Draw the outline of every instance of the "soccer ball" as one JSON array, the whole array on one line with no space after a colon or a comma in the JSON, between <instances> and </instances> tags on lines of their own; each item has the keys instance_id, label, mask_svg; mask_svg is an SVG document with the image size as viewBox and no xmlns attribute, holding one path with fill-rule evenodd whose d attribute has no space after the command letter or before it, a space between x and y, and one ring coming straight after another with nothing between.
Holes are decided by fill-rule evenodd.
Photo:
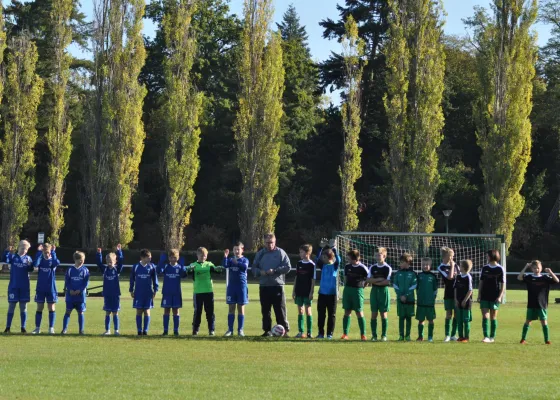
<instances>
[{"instance_id":1,"label":"soccer ball","mask_svg":"<svg viewBox=\"0 0 560 400\"><path fill-rule=\"evenodd\" d=\"M271 333L274 335L272 336L280 337L284 335L286 331L284 327L281 325L276 325L272 328Z\"/></svg>"}]
</instances>

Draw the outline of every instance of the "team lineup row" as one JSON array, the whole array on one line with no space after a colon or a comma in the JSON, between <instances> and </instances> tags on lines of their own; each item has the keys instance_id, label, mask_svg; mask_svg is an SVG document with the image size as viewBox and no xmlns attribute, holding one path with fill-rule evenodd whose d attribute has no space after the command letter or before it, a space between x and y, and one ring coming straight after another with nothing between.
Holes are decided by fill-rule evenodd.
<instances>
[{"instance_id":1,"label":"team lineup row","mask_svg":"<svg viewBox=\"0 0 560 400\"><path fill-rule=\"evenodd\" d=\"M207 261L207 249L198 248L196 262L186 265L178 250L171 250L159 260L158 266L152 264L149 250L141 250L140 262L132 267L130 275L130 292L135 310L138 335L148 335L155 296L159 289L158 275L163 275L161 306L164 310L163 334L167 336L172 313L174 334L179 335L180 316L179 311L182 306L181 279L190 274L194 281L194 314L191 334L198 335L203 309L206 313L209 335L215 335L214 297L211 273L229 269L226 301L229 307L227 336L233 335L236 309L239 335L243 336L245 306L248 302L247 275L250 261L243 255L243 243L236 243L232 257L226 249L222 267ZM364 316L364 290L369 284L372 288L370 293L372 342L378 340L378 317L381 321L381 341L387 341L388 314L391 308L389 287L395 289L400 342L410 340L412 316L418 320L418 341L424 341L424 325L428 321L427 341L434 341L435 304L438 288L437 276L431 271L432 259L422 258L422 272L416 274L411 268L413 257L405 253L400 258L399 270L395 274L385 261L387 252L384 248L378 248L375 256L377 262L368 268L360 262L360 253L353 249L346 254L347 263L341 272L345 281L342 298L344 312L342 340L348 340L352 311L357 315L361 340L366 340L366 320ZM314 294L317 267L321 269L318 303L318 339L333 338L338 297L338 277L341 260L333 242L323 239L315 262L311 260L312 245L301 245L292 295L298 310L298 337L313 338L313 319L311 309ZM41 246L34 261L27 253L30 247L29 241L20 241L17 252L5 251L4 261L10 265L10 280L8 288L9 305L5 333L9 333L17 302L20 306L21 332L26 333L27 304L30 300L30 272L37 271L35 328L33 332L39 334L45 302L49 312L49 333L54 333L57 297L55 271L59 264L54 247L48 244ZM292 268L287 254L276 246L275 234L266 234L265 248L258 252L252 266L253 273L261 280L259 292L263 322L263 336L287 336L290 329L286 316L285 275ZM461 260L457 266L452 249L445 247L441 249L442 264L437 268L444 281L445 341L469 342L472 317L473 290L470 260ZM498 323L498 312L505 288L505 271L500 265L500 253L492 249L488 254L488 264L482 268L478 296L482 313L483 342L490 343L495 340ZM550 345L547 319L549 286L560 281L549 268L543 276L541 262L533 261L520 272L518 279L526 283L528 294L527 315L520 342L524 344L532 320L541 320L545 342ZM103 264L102 250L98 249L96 260L103 277L103 290L105 318L105 334L110 335L111 315L115 334L119 335L120 285L119 279L123 266L123 255L119 244L115 253L108 253ZM71 312L76 309L78 315L79 333L84 333L87 288L89 281L89 269L84 266L85 254L77 251L74 255L74 265L68 268L65 275L65 291L66 311L64 315L62 335L67 333ZM275 311L277 325L272 329L271 308ZM533 273L526 274L528 267Z\"/></svg>"}]
</instances>

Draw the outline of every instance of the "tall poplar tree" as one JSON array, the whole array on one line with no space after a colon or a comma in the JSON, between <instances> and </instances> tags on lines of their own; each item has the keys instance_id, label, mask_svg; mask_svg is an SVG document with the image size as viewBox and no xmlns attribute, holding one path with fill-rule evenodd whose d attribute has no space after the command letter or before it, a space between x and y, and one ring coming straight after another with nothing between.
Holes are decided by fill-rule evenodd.
<instances>
[{"instance_id":1,"label":"tall poplar tree","mask_svg":"<svg viewBox=\"0 0 560 400\"><path fill-rule=\"evenodd\" d=\"M526 4L525 0L493 0L494 18L489 17L481 8L470 22L474 29L481 91L475 110L478 143L482 151L481 168L484 179L484 193L479 211L483 232L504 234L508 247L511 242L515 221L524 208L524 199L521 192L525 179L525 174L531 155L531 123L529 119L532 108L532 95L537 51L535 43L536 39L531 30L537 16L537 1L533 0Z\"/></svg>"},{"instance_id":2,"label":"tall poplar tree","mask_svg":"<svg viewBox=\"0 0 560 400\"><path fill-rule=\"evenodd\" d=\"M165 159L164 176L167 186L166 196L161 218L164 243L167 249L181 248L184 242L183 231L190 219L191 210L195 199L194 186L200 166L198 151L200 140L199 120L202 110L203 95L196 90L191 73L196 53L197 46L192 24L192 18L198 2L190 0L169 0L165 3L166 13L162 22L166 44L166 58L164 62L166 90L161 118L165 131Z\"/></svg>"},{"instance_id":3,"label":"tall poplar tree","mask_svg":"<svg viewBox=\"0 0 560 400\"><path fill-rule=\"evenodd\" d=\"M278 208L274 199L278 191L278 180L280 164L280 152L283 140L283 132L281 128L281 120L283 115L282 100L284 85L284 72L282 58L281 36L271 33L269 28L273 12L272 0L245 0L244 7L245 23L242 38L242 53L239 66L240 82L239 109L235 126L235 137L237 144L237 163L242 176L241 205L239 212L239 223L242 237L248 250L255 250L265 232L273 230Z\"/></svg>"},{"instance_id":4,"label":"tall poplar tree","mask_svg":"<svg viewBox=\"0 0 560 400\"><path fill-rule=\"evenodd\" d=\"M2 107L2 117L4 125L4 136L0 144L2 159L0 165L0 198L2 206L2 222L0 236L1 246L14 245L22 227L28 218L28 197L35 184L34 176L35 168L34 148L37 140L37 111L43 91L43 81L35 72L38 56L36 45L27 37L22 35L14 37L10 41L6 59L6 72L5 95Z\"/></svg>"},{"instance_id":5,"label":"tall poplar tree","mask_svg":"<svg viewBox=\"0 0 560 400\"><path fill-rule=\"evenodd\" d=\"M442 98L444 86L445 58L442 37L442 6L440 0L390 0L389 31L389 41L385 52L388 70L387 77L387 93L385 99L385 107L389 122L388 140L389 144L388 167L391 178L389 226L396 231L407 232L432 232L434 224L431 212L439 182L437 150L441 142L444 122L442 107Z\"/></svg>"}]
</instances>

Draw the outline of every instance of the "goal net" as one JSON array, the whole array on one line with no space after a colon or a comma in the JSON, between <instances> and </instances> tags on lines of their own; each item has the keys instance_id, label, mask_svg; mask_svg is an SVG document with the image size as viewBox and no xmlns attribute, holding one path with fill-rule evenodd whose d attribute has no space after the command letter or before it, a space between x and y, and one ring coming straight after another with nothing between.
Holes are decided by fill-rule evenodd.
<instances>
[{"instance_id":1,"label":"goal net","mask_svg":"<svg viewBox=\"0 0 560 400\"><path fill-rule=\"evenodd\" d=\"M396 271L399 267L399 258L404 252L413 255L413 269L417 272L421 272L421 258L426 257L432 258L432 269L435 273L441 262L440 248L445 247L453 248L455 254L454 261L458 263L464 259L469 259L474 263L471 273L475 290L478 286L482 267L487 263L487 251L493 249L499 250L502 256L502 265L506 270L505 249L505 243L503 235L439 234L407 233L343 232L338 232L336 235L337 247L343 259L347 251L354 249L359 250L363 263L368 267L375 263L375 253L379 247L387 248L387 263ZM440 287L443 287L442 278L438 273L438 278L440 282Z\"/></svg>"}]
</instances>

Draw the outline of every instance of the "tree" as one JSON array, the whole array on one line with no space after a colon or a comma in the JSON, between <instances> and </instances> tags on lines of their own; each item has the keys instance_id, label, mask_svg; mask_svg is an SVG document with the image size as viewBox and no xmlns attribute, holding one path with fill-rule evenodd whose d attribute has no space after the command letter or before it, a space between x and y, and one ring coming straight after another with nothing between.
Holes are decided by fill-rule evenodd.
<instances>
[{"instance_id":1,"label":"tree","mask_svg":"<svg viewBox=\"0 0 560 400\"><path fill-rule=\"evenodd\" d=\"M4 61L4 54L6 47L6 42L5 21L4 16L2 11L2 7L0 7L0 65L3 65ZM1 105L4 92L4 74L0 74L0 103Z\"/></svg>"},{"instance_id":2,"label":"tree","mask_svg":"<svg viewBox=\"0 0 560 400\"><path fill-rule=\"evenodd\" d=\"M270 33L269 27L272 16L271 0L244 0L245 25L242 40L242 52L239 65L241 91L239 95L239 109L235 126L235 136L238 151L237 162L242 177L241 206L239 213L239 223L242 237L248 250L256 250L263 234L273 229L278 209L274 199L278 191L278 176L280 165L280 151L282 144L281 120L283 115L282 100L284 85L284 72L282 61L281 37Z\"/></svg>"},{"instance_id":3,"label":"tree","mask_svg":"<svg viewBox=\"0 0 560 400\"><path fill-rule=\"evenodd\" d=\"M476 106L477 141L482 151L481 166L484 179L484 192L479 213L483 228L483 232L505 234L506 243L510 246L515 222L524 207L524 199L520 192L524 183L527 166L530 160L531 144L531 123L529 118L532 108L533 79L535 75L536 49L534 35L530 32L537 15L537 1L533 0L525 7L523 0L493 0L494 18L490 18L483 9L478 9L475 17L468 22L474 29L474 37L477 48L477 56L481 91Z\"/></svg>"},{"instance_id":4,"label":"tree","mask_svg":"<svg viewBox=\"0 0 560 400\"><path fill-rule=\"evenodd\" d=\"M439 181L437 150L441 142L444 122L442 108L443 85L445 68L444 51L442 40L442 7L439 1L414 0L410 1L398 0L390 0L390 37L386 52L388 72L387 77L387 94L385 100L385 107L389 122L389 146L388 167L391 177L389 226L396 231L407 232L433 232L434 222L431 213Z\"/></svg>"},{"instance_id":5,"label":"tree","mask_svg":"<svg viewBox=\"0 0 560 400\"><path fill-rule=\"evenodd\" d=\"M364 60L362 59L364 54L364 44L358 36L358 27L352 16L349 16L346 25L346 34L343 41L343 55L345 62L345 74L346 100L341 109L344 143L343 152L339 174L341 178L341 195L340 228L344 231L356 230L359 222L357 215L358 203L354 186L356 182L361 176L361 158L362 150L358 144L361 128L361 95L360 88L362 77Z\"/></svg>"},{"instance_id":6,"label":"tree","mask_svg":"<svg viewBox=\"0 0 560 400\"><path fill-rule=\"evenodd\" d=\"M11 39L6 59L6 73L5 98L2 107L2 114L4 125L4 136L0 144L2 155L2 161L0 165L0 197L2 204L2 215L1 240L3 246L13 245L17 239L20 231L28 216L28 195L35 185L34 174L34 149L37 138L37 111L43 91L43 82L35 72L38 55L35 44L26 36L20 36Z\"/></svg>"},{"instance_id":7,"label":"tree","mask_svg":"<svg viewBox=\"0 0 560 400\"><path fill-rule=\"evenodd\" d=\"M199 169L200 163L198 153L200 138L199 120L202 110L203 95L194 88L191 72L196 52L196 42L192 29L192 17L197 6L196 2L185 0L171 0L167 2L168 11L164 18L163 23L167 46L167 57L165 63L166 89L166 99L163 108L162 122L166 130L165 170L164 177L167 183L167 192L161 219L165 248L181 248L184 242L183 235L184 228L189 222L191 210L194 203L195 195L193 188Z\"/></svg>"},{"instance_id":8,"label":"tree","mask_svg":"<svg viewBox=\"0 0 560 400\"><path fill-rule=\"evenodd\" d=\"M68 102L66 97L67 87L70 71L71 56L67 53L66 49L72 40L72 28L69 23L73 9L72 0L53 0L52 4L50 38L52 52L50 56L52 64L52 72L46 81L48 92L52 94L52 101L53 105L51 118L48 131L45 137L51 157L48 167L48 182L47 197L49 212L50 232L49 241L58 245L61 230L64 225L64 207L65 179L69 171L69 164L72 147L71 141L72 135L72 125L68 118Z\"/></svg>"}]
</instances>

